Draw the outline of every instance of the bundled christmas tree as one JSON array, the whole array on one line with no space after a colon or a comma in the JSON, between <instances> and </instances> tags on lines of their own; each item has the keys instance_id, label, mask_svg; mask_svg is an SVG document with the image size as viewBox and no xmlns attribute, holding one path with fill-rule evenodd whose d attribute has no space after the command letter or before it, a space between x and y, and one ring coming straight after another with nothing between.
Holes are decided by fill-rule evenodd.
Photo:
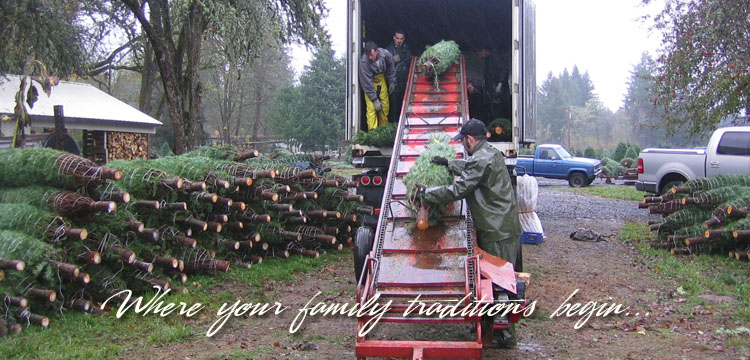
<instances>
[{"instance_id":1,"label":"bundled christmas tree","mask_svg":"<svg viewBox=\"0 0 750 360\"><path fill-rule=\"evenodd\" d=\"M511 123L508 119L502 118L497 118L489 123L488 128L490 135L490 140L495 141L510 141L512 133Z\"/></svg>"},{"instance_id":2,"label":"bundled christmas tree","mask_svg":"<svg viewBox=\"0 0 750 360\"><path fill-rule=\"evenodd\" d=\"M425 50L421 55L416 65L422 68L423 72L433 74L436 88L438 88L438 76L448 70L451 66L457 62L461 54L458 44L453 41L447 41L443 40L431 46L427 46Z\"/></svg>"},{"instance_id":3,"label":"bundled christmas tree","mask_svg":"<svg viewBox=\"0 0 750 360\"><path fill-rule=\"evenodd\" d=\"M607 176L613 176L611 177L618 176L626 168L619 163L619 162L607 157L601 159L602 163L602 167L603 173Z\"/></svg>"},{"instance_id":4,"label":"bundled christmas tree","mask_svg":"<svg viewBox=\"0 0 750 360\"><path fill-rule=\"evenodd\" d=\"M0 186L25 186L35 184L61 187L72 189L80 185L99 182L109 179L120 179L123 173L116 169L105 169L88 160L72 154L47 148L28 148L26 149L8 149L0 151L0 161L3 165L5 171L0 171Z\"/></svg>"},{"instance_id":5,"label":"bundled christmas tree","mask_svg":"<svg viewBox=\"0 0 750 360\"><path fill-rule=\"evenodd\" d=\"M715 176L691 180L678 187L673 188L673 193L689 193L697 191L704 191L722 187L733 186L750 186L750 176L742 174L722 174Z\"/></svg>"},{"instance_id":6,"label":"bundled christmas tree","mask_svg":"<svg viewBox=\"0 0 750 360\"><path fill-rule=\"evenodd\" d=\"M97 213L102 212L110 213L117 210L117 204L112 201L96 201L86 196L80 194L51 187L41 186L24 186L26 187L0 189L0 203L12 203L21 204L25 203L50 210L61 216L72 218L77 223L85 223L91 220Z\"/></svg>"},{"instance_id":7,"label":"bundled christmas tree","mask_svg":"<svg viewBox=\"0 0 750 360\"><path fill-rule=\"evenodd\" d=\"M671 249L672 254L712 253L729 251L731 256L738 258L747 257L747 247L750 236L750 190L747 186L750 182L750 175L720 175L713 177L695 179L673 188L671 192L659 197L646 197L640 207L647 207L650 213L659 213L664 217L660 220L650 222L650 229L658 231L655 240L650 243L652 247Z\"/></svg>"},{"instance_id":8,"label":"bundled christmas tree","mask_svg":"<svg viewBox=\"0 0 750 360\"><path fill-rule=\"evenodd\" d=\"M446 133L436 133L429 136L424 152L420 155L415 164L408 173L404 177L404 182L408 190L408 197L413 210L417 215L417 227L421 230L423 230L439 221L443 212L445 211L445 207L436 207L428 208L417 199L415 184L421 184L430 187L446 185L453 183L453 176L446 166L438 165L430 161L437 156L449 159L455 158L456 154L456 150L449 144L450 138Z\"/></svg>"},{"instance_id":9,"label":"bundled christmas tree","mask_svg":"<svg viewBox=\"0 0 750 360\"><path fill-rule=\"evenodd\" d=\"M54 243L66 238L75 239L85 239L89 233L86 229L74 229L65 221L61 217L55 216L49 212L27 204L0 203L0 229L22 232L48 241Z\"/></svg>"},{"instance_id":10,"label":"bundled christmas tree","mask_svg":"<svg viewBox=\"0 0 750 360\"><path fill-rule=\"evenodd\" d=\"M56 277L48 260L53 259L57 259L57 250L50 244L39 239L39 238L20 232L8 230L0 230L0 261L7 260L19 260L25 263L24 269L26 273L33 276L38 279L51 283L55 282Z\"/></svg>"},{"instance_id":11,"label":"bundled christmas tree","mask_svg":"<svg viewBox=\"0 0 750 360\"><path fill-rule=\"evenodd\" d=\"M130 161L116 160L108 163L107 167L117 168L122 170L123 176L121 180L117 182L120 186L134 196L141 199L149 199L161 194L170 189L180 189L183 185L183 179L176 177L169 177L164 171L154 168L152 163L145 160L138 159Z\"/></svg>"}]
</instances>

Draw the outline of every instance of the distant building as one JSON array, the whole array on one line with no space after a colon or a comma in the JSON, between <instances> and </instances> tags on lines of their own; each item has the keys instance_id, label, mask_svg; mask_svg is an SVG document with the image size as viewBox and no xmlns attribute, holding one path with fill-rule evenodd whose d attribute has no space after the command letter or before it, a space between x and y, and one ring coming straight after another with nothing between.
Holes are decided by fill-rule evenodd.
<instances>
[{"instance_id":1,"label":"distant building","mask_svg":"<svg viewBox=\"0 0 750 360\"><path fill-rule=\"evenodd\" d=\"M83 130L82 155L98 163L105 163L110 160L121 159L148 158L150 138L163 123L89 84L79 82L61 81L58 85L53 87L49 97L42 91L39 83L33 82L39 91L38 99L29 111L32 131L40 132L44 129L54 128L54 105L63 105L66 130ZM14 115L15 97L20 85L21 75L0 75L0 115ZM15 121L7 121L0 124L0 148L9 147L15 127ZM30 145L39 142L40 135L31 138Z\"/></svg>"}]
</instances>

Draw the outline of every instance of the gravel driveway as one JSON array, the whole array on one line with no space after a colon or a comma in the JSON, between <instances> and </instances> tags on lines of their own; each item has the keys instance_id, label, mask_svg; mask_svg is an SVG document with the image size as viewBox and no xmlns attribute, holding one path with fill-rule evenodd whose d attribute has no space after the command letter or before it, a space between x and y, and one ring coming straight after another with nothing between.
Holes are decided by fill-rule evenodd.
<instances>
[{"instance_id":1,"label":"gravel driveway","mask_svg":"<svg viewBox=\"0 0 750 360\"><path fill-rule=\"evenodd\" d=\"M577 193L572 190L547 185L547 180L540 185L539 197L537 203L537 213L546 232L551 230L563 233L569 233L577 229L576 221L608 221L614 224L622 225L628 222L645 222L649 217L647 211L637 208L636 202L611 199Z\"/></svg>"}]
</instances>

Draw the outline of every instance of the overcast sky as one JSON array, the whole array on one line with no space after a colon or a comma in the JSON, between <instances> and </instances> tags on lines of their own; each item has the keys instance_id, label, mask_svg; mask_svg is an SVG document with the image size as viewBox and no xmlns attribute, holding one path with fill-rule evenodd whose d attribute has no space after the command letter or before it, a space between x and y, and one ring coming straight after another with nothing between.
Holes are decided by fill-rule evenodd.
<instances>
[{"instance_id":1,"label":"overcast sky","mask_svg":"<svg viewBox=\"0 0 750 360\"><path fill-rule=\"evenodd\" d=\"M597 93L605 106L615 111L621 106L627 90L627 83L633 66L639 62L642 52L647 51L654 55L660 43L660 35L648 33L649 22L644 23L639 18L646 14L653 14L659 10L663 3L657 0L647 9L640 5L640 0L621 0L613 1L591 0L534 0L536 7L537 61L537 86L541 85L550 71L557 76L566 68L570 71L576 64L582 73L588 72ZM334 50L340 55L345 53L346 33L346 1L334 0L326 0L327 5L330 10L330 14L326 22L333 44ZM309 61L310 54L296 47L293 51L293 65L298 74Z\"/></svg>"}]
</instances>

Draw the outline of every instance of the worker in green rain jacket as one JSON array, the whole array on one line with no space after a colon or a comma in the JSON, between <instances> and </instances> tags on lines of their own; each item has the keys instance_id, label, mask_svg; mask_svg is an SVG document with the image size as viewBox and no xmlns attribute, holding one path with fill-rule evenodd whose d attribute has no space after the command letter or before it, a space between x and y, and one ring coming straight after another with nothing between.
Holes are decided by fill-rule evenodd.
<instances>
[{"instance_id":1,"label":"worker in green rain jacket","mask_svg":"<svg viewBox=\"0 0 750 360\"><path fill-rule=\"evenodd\" d=\"M389 94L394 92L396 88L396 73L393 56L386 49L380 48L372 41L368 41L365 46L363 55L360 60L359 69L359 79L360 85L365 95L367 127L369 131L388 124L389 104Z\"/></svg>"},{"instance_id":2,"label":"worker in green rain jacket","mask_svg":"<svg viewBox=\"0 0 750 360\"><path fill-rule=\"evenodd\" d=\"M477 235L478 246L486 252L504 259L513 264L515 271L522 271L520 235L521 229L514 192L502 153L487 143L487 128L481 120L471 119L463 125L458 135L452 140L460 140L469 158L465 160L450 160L440 157L433 158L432 162L441 165L448 166L451 172L461 177L450 185L424 189L423 202L435 204L445 204L462 199L466 199L472 215ZM517 344L515 326L512 322L508 328L494 333L491 347L500 348L512 348ZM498 315L494 321L502 321Z\"/></svg>"},{"instance_id":3,"label":"worker in green rain jacket","mask_svg":"<svg viewBox=\"0 0 750 360\"><path fill-rule=\"evenodd\" d=\"M502 153L487 143L487 130L482 120L472 119L463 125L458 135L452 139L461 141L469 157L465 160L450 160L437 156L431 161L437 164L448 166L451 172L461 177L450 185L425 189L424 202L443 205L461 199L466 199L471 212L476 230L478 246L486 252L500 257L512 263L516 271L521 271L522 265L519 258L521 229L514 192Z\"/></svg>"}]
</instances>

